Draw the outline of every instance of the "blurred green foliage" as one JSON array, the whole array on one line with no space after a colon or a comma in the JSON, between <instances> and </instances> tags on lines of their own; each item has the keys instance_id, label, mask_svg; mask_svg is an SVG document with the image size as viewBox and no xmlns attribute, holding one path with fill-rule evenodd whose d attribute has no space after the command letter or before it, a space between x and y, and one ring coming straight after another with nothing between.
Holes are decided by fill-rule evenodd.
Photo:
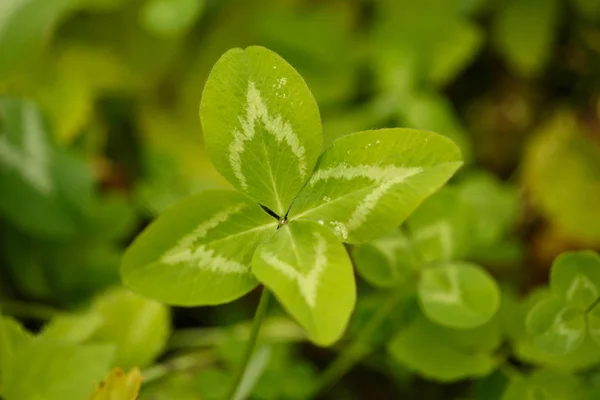
<instances>
[{"instance_id":1,"label":"blurred green foliage","mask_svg":"<svg viewBox=\"0 0 600 400\"><path fill-rule=\"evenodd\" d=\"M229 184L214 170L204 148L198 110L204 83L217 58L229 48L260 44L278 52L298 70L317 99L324 127L325 147L344 134L369 128L403 126L432 130L448 136L459 145L467 162L451 184L429 200L390 236L350 249L359 278L358 303L345 339L332 349L316 349L303 343L303 333L277 309L268 311L280 319L265 325L262 345L253 360L258 375L247 390L251 399L303 399L310 395L331 360L352 350L357 367L321 397L335 399L596 399L600 394L597 296L584 291L577 294L590 309L560 314L565 305L553 277L547 287L552 261L565 250L600 249L600 2L594 0L58 0L0 0L0 396L6 400L90 400L101 381L117 379L112 367L139 368L144 378L139 399L219 399L224 396L241 359L256 295L211 310L171 308L122 289L118 269L123 250L142 226L179 199L206 188L229 188ZM478 327L450 327L425 306L416 277L426 270L464 262L493 277L500 295L496 313ZM362 336L380 310L388 312L376 332L367 338ZM580 333L573 347L555 340L565 329ZM116 383L121 400L136 392L129 381Z\"/></svg>"}]
</instances>

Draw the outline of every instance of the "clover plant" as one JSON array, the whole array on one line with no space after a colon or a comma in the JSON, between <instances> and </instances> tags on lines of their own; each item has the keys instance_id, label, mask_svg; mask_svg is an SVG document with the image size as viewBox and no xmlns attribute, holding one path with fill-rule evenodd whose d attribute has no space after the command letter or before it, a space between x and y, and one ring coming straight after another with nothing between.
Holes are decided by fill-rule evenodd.
<instances>
[{"instance_id":1,"label":"clover plant","mask_svg":"<svg viewBox=\"0 0 600 400\"><path fill-rule=\"evenodd\" d=\"M600 302L600 256L596 253L589 251L563 253L554 261L550 275L550 293L540 299L528 313L526 323L527 329L533 336L534 343L549 353L563 355L577 350L582 344L587 335L600 346L600 310L597 306Z\"/></svg>"},{"instance_id":2,"label":"clover plant","mask_svg":"<svg viewBox=\"0 0 600 400\"><path fill-rule=\"evenodd\" d=\"M461 165L460 151L452 141L438 134L410 129L386 129L358 132L341 137L322 153L322 131L318 107L302 77L280 56L262 47L230 50L219 59L211 72L202 95L200 114L208 154L217 169L237 190L204 191L185 199L168 209L135 240L124 256L121 270L124 283L139 293L172 305L191 306L223 304L239 298L262 283L264 304L270 290L292 317L305 329L310 340L321 346L331 345L342 335L355 304L356 290L351 261L342 243L360 243L382 236L397 227L421 202L444 184ZM262 300L257 319L264 309Z\"/></svg>"}]
</instances>

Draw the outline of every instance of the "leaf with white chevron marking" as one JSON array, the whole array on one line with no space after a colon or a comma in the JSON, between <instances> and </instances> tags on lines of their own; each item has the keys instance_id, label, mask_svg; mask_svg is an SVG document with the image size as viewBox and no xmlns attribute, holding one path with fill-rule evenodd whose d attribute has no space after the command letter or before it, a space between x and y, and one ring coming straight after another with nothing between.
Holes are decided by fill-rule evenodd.
<instances>
[{"instance_id":1,"label":"leaf with white chevron marking","mask_svg":"<svg viewBox=\"0 0 600 400\"><path fill-rule=\"evenodd\" d=\"M278 222L266 213L254 202L242 193L223 190L201 192L187 198L168 209L137 238L124 255L121 272L124 283L138 293L168 304L190 306L220 304L234 300L256 287L258 283L251 273L252 255L259 244L275 232Z\"/></svg>"},{"instance_id":2,"label":"leaf with white chevron marking","mask_svg":"<svg viewBox=\"0 0 600 400\"><path fill-rule=\"evenodd\" d=\"M500 292L495 280L487 271L477 265L466 262L451 262L429 267L423 270L418 286L418 296L421 308L426 316L431 320L441 325L459 329L465 329L474 328L488 322L498 310L500 299Z\"/></svg>"},{"instance_id":3,"label":"leaf with white chevron marking","mask_svg":"<svg viewBox=\"0 0 600 400\"><path fill-rule=\"evenodd\" d=\"M294 317L307 332L310 339L317 344L324 346L331 344L340 338L345 329L355 304L356 291L352 265L344 247L330 230L310 221L292 221L282 227L266 242L258 247L252 262L253 271L257 278L271 290L289 313Z\"/></svg>"},{"instance_id":4,"label":"leaf with white chevron marking","mask_svg":"<svg viewBox=\"0 0 600 400\"><path fill-rule=\"evenodd\" d=\"M339 138L320 158L314 172L305 187L294 202L289 214L290 218L312 220L332 229L342 241L352 243L365 242L384 235L396 227L426 198L442 186L462 164L460 151L452 141L438 134L411 129L395 128L359 132Z\"/></svg>"},{"instance_id":5,"label":"leaf with white chevron marking","mask_svg":"<svg viewBox=\"0 0 600 400\"><path fill-rule=\"evenodd\" d=\"M200 107L200 114L207 150L216 169L237 188L282 216L288 209L293 199L309 177L321 151L322 131L318 107L304 80L285 60L273 52L262 47L252 46L244 50L237 48L228 51L218 60L209 77L204 90Z\"/></svg>"}]
</instances>

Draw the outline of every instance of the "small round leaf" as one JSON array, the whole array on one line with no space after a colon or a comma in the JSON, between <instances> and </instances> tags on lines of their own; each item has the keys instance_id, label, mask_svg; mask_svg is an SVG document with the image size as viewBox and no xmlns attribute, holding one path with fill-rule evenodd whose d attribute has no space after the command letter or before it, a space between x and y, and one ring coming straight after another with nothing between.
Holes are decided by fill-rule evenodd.
<instances>
[{"instance_id":1,"label":"small round leaf","mask_svg":"<svg viewBox=\"0 0 600 400\"><path fill-rule=\"evenodd\" d=\"M473 328L487 322L498 310L500 299L500 293L497 285L493 278L484 270L476 265L462 262L455 262L431 268L424 270L419 284L418 293L420 304L426 316L432 320L442 325L462 329Z\"/></svg>"},{"instance_id":2,"label":"small round leaf","mask_svg":"<svg viewBox=\"0 0 600 400\"><path fill-rule=\"evenodd\" d=\"M368 243L356 245L352 252L352 257L358 273L363 279L375 287L386 288L396 287L400 284L408 279L418 268L418 263L412 249L412 245L405 236L398 229L391 234Z\"/></svg>"}]
</instances>

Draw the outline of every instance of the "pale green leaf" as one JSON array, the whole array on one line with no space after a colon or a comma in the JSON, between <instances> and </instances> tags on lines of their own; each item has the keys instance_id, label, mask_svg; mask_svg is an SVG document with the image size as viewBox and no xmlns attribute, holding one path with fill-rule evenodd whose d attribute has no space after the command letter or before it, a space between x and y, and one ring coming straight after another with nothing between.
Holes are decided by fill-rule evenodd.
<instances>
[{"instance_id":1,"label":"pale green leaf","mask_svg":"<svg viewBox=\"0 0 600 400\"><path fill-rule=\"evenodd\" d=\"M493 30L493 37L498 49L504 56L511 67L524 76L531 76L539 72L550 57L554 39L555 29L560 13L560 4L558 0L508 0L503 3L495 15Z\"/></svg>"},{"instance_id":2,"label":"pale green leaf","mask_svg":"<svg viewBox=\"0 0 600 400\"><path fill-rule=\"evenodd\" d=\"M254 272L258 279L272 291L285 308L300 324L307 332L310 339L317 344L324 346L331 344L340 338L345 329L355 304L356 292L352 265L344 247L331 231L315 223L307 221L291 221L279 229L270 239L258 247L252 263Z\"/></svg>"},{"instance_id":3,"label":"pale green leaf","mask_svg":"<svg viewBox=\"0 0 600 400\"><path fill-rule=\"evenodd\" d=\"M476 265L464 262L454 262L425 269L422 273L418 289L419 300L425 315L432 320L442 325L462 329L473 328L483 324L491 319L499 308L500 298L499 289L494 279L483 269Z\"/></svg>"},{"instance_id":4,"label":"pale green leaf","mask_svg":"<svg viewBox=\"0 0 600 400\"><path fill-rule=\"evenodd\" d=\"M113 347L109 345L65 345L58 342L46 340L35 340L21 349L11 363L4 375L3 397L7 400L49 400L86 399L91 395L96 384L102 380L109 370L113 354Z\"/></svg>"},{"instance_id":5,"label":"pale green leaf","mask_svg":"<svg viewBox=\"0 0 600 400\"><path fill-rule=\"evenodd\" d=\"M192 306L224 303L237 299L258 285L251 271L250 265L256 246L276 230L277 222L246 196L238 192L226 191L205 191L185 199L170 208L148 227L134 242L126 252L122 264L121 271L124 283L137 292L168 304Z\"/></svg>"},{"instance_id":6,"label":"pale green leaf","mask_svg":"<svg viewBox=\"0 0 600 400\"><path fill-rule=\"evenodd\" d=\"M550 285L553 293L562 298L567 302L569 306L577 310L584 312L597 300L600 298L600 257L597 253L590 251L582 251L578 252L570 252L564 253L557 257L553 263L550 276Z\"/></svg>"},{"instance_id":7,"label":"pale green leaf","mask_svg":"<svg viewBox=\"0 0 600 400\"><path fill-rule=\"evenodd\" d=\"M526 323L527 329L533 337L534 344L549 353L553 354L562 355L567 354L577 349L584 342L586 331L586 322L583 313L569 307L563 300L553 296L540 300L528 313Z\"/></svg>"},{"instance_id":8,"label":"pale green leaf","mask_svg":"<svg viewBox=\"0 0 600 400\"><path fill-rule=\"evenodd\" d=\"M398 230L391 234L367 243L356 245L352 251L352 258L360 276L374 286L385 288L392 288L397 286L411 277L419 269L419 264L413 246L408 237Z\"/></svg>"},{"instance_id":9,"label":"pale green leaf","mask_svg":"<svg viewBox=\"0 0 600 400\"><path fill-rule=\"evenodd\" d=\"M319 112L315 101L301 76L283 59L271 51L255 45L246 49L231 49L216 62L205 86L200 107L200 113L207 151L216 168L237 188L283 217L292 201L310 175L321 149L322 133Z\"/></svg>"},{"instance_id":10,"label":"pale green leaf","mask_svg":"<svg viewBox=\"0 0 600 400\"><path fill-rule=\"evenodd\" d=\"M440 326L430 321L423 316L419 316L416 320L397 334L389 344L388 349L392 357L398 362L408 366L412 370L428 378L446 382L459 380L471 377L481 377L486 375L496 368L500 360L495 357L493 353L501 343L501 337L497 324L470 330L457 330Z\"/></svg>"},{"instance_id":11,"label":"pale green leaf","mask_svg":"<svg viewBox=\"0 0 600 400\"><path fill-rule=\"evenodd\" d=\"M116 347L114 365L127 370L134 367L144 367L151 363L164 349L171 331L170 324L170 313L168 307L160 303L137 295L124 288L115 288L100 295L94 302L92 306L92 314L100 315L103 323L95 330L91 339L96 342L113 343Z\"/></svg>"},{"instance_id":12,"label":"pale green leaf","mask_svg":"<svg viewBox=\"0 0 600 400\"><path fill-rule=\"evenodd\" d=\"M333 230L342 241L353 243L368 241L392 231L426 198L442 186L461 165L461 153L455 144L443 136L429 132L396 128L360 132L345 136L335 141L320 158L317 167L305 187L294 202L289 214L292 219L305 219L315 221Z\"/></svg>"}]
</instances>

